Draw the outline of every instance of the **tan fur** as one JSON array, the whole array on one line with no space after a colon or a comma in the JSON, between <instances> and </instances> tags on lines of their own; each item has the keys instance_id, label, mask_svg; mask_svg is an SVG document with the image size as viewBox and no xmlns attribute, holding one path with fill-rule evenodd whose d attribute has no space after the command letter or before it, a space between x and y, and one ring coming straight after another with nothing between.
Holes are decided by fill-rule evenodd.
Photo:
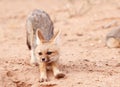
<instances>
[{"instance_id":1,"label":"tan fur","mask_svg":"<svg viewBox=\"0 0 120 87\"><path fill-rule=\"evenodd\" d=\"M109 32L106 37L106 45L111 48L119 48L120 46L120 27L117 27L117 28Z\"/></svg>"}]
</instances>

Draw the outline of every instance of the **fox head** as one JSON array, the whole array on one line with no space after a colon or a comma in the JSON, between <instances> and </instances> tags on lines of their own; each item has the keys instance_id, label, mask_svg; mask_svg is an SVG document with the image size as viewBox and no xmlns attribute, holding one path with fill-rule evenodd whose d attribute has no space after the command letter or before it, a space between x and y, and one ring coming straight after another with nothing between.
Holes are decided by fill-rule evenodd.
<instances>
[{"instance_id":1,"label":"fox head","mask_svg":"<svg viewBox=\"0 0 120 87\"><path fill-rule=\"evenodd\" d=\"M58 40L60 31L59 33L59 31L55 34L53 36L49 41L46 41L43 36L41 32L40 31L39 29L37 32L37 38L38 42L37 40L37 46L35 50L35 54L39 62L45 62L49 63L55 61L57 61L59 57L59 51Z\"/></svg>"}]
</instances>

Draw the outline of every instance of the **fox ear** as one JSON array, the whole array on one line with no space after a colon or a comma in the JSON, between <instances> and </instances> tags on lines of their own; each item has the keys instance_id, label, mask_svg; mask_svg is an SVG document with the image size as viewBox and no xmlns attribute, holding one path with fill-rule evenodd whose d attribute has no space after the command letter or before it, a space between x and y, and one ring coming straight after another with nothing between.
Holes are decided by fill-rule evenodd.
<instances>
[{"instance_id":1,"label":"fox ear","mask_svg":"<svg viewBox=\"0 0 120 87\"><path fill-rule=\"evenodd\" d=\"M56 44L59 44L60 36L61 30L59 29L54 35L51 39L50 41Z\"/></svg>"},{"instance_id":2,"label":"fox ear","mask_svg":"<svg viewBox=\"0 0 120 87\"><path fill-rule=\"evenodd\" d=\"M45 40L40 30L38 28L37 33L37 44L40 44L44 42Z\"/></svg>"}]
</instances>

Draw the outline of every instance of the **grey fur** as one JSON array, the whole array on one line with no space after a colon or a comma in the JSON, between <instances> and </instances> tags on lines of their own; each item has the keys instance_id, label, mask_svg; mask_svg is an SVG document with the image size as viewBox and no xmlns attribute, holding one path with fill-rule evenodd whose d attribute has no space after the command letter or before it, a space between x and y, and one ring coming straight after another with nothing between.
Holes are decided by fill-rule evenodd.
<instances>
[{"instance_id":1,"label":"grey fur","mask_svg":"<svg viewBox=\"0 0 120 87\"><path fill-rule=\"evenodd\" d=\"M106 39L107 40L110 38L120 39L120 26L118 27L116 27L118 28L111 31L107 34Z\"/></svg>"},{"instance_id":2,"label":"grey fur","mask_svg":"<svg viewBox=\"0 0 120 87\"><path fill-rule=\"evenodd\" d=\"M51 39L53 35L53 32L54 28L53 23L50 18L49 15L45 12L41 10L35 9L28 17L26 22L26 26L27 32L26 31L27 37L27 45L29 49L35 48L36 44L36 38L37 40L36 33L36 32L38 28L41 32L45 40L47 40L47 41Z\"/></svg>"}]
</instances>

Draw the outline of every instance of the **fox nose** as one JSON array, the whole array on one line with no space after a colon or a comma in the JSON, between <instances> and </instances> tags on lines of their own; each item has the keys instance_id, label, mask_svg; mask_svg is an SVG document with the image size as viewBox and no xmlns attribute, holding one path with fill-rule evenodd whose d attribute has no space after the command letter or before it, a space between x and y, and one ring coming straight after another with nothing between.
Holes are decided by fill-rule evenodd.
<instances>
[{"instance_id":1,"label":"fox nose","mask_svg":"<svg viewBox=\"0 0 120 87\"><path fill-rule=\"evenodd\" d=\"M43 63L45 60L45 58L42 58Z\"/></svg>"}]
</instances>

